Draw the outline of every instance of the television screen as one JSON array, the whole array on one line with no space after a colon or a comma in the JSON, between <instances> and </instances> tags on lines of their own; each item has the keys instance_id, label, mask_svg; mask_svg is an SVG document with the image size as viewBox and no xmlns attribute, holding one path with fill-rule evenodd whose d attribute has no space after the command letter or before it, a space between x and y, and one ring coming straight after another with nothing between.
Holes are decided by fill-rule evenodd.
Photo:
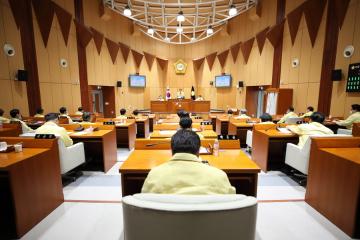
<instances>
[{"instance_id":1,"label":"television screen","mask_svg":"<svg viewBox=\"0 0 360 240\"><path fill-rule=\"evenodd\" d=\"M215 87L221 88L224 87L231 87L231 75L223 75L219 76L216 76L215 79Z\"/></svg>"},{"instance_id":2,"label":"television screen","mask_svg":"<svg viewBox=\"0 0 360 240\"><path fill-rule=\"evenodd\" d=\"M348 76L347 81L346 92L360 92L360 63L354 63L356 64L351 64L349 65Z\"/></svg>"},{"instance_id":3,"label":"television screen","mask_svg":"<svg viewBox=\"0 0 360 240\"><path fill-rule=\"evenodd\" d=\"M146 76L142 75L129 75L129 87L133 87L144 88L146 85Z\"/></svg>"}]
</instances>

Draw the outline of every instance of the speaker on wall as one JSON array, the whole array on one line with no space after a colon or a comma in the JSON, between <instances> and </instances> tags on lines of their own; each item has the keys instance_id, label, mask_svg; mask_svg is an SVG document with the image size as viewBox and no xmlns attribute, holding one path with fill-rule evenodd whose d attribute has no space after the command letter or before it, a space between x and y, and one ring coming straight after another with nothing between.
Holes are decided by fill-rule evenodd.
<instances>
[{"instance_id":1,"label":"speaker on wall","mask_svg":"<svg viewBox=\"0 0 360 240\"><path fill-rule=\"evenodd\" d=\"M332 81L341 81L342 79L342 70L340 69L334 69L336 70L332 70Z\"/></svg>"},{"instance_id":2,"label":"speaker on wall","mask_svg":"<svg viewBox=\"0 0 360 240\"><path fill-rule=\"evenodd\" d=\"M244 85L243 81L238 81L238 88L243 88L244 86Z\"/></svg>"},{"instance_id":3,"label":"speaker on wall","mask_svg":"<svg viewBox=\"0 0 360 240\"><path fill-rule=\"evenodd\" d=\"M117 87L122 87L122 81L117 81Z\"/></svg>"},{"instance_id":4,"label":"speaker on wall","mask_svg":"<svg viewBox=\"0 0 360 240\"><path fill-rule=\"evenodd\" d=\"M28 74L27 70L18 70L17 75L17 77L16 75L18 81L27 81L28 79Z\"/></svg>"}]
</instances>

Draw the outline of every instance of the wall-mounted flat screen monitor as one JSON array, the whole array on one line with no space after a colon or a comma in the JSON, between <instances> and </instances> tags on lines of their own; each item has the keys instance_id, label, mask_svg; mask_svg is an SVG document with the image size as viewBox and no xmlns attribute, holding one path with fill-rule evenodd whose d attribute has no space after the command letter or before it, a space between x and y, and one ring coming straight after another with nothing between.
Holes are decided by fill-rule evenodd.
<instances>
[{"instance_id":1,"label":"wall-mounted flat screen monitor","mask_svg":"<svg viewBox=\"0 0 360 240\"><path fill-rule=\"evenodd\" d=\"M360 63L349 64L348 76L347 81L346 92L360 92Z\"/></svg>"},{"instance_id":2,"label":"wall-mounted flat screen monitor","mask_svg":"<svg viewBox=\"0 0 360 240\"><path fill-rule=\"evenodd\" d=\"M216 76L215 79L215 87L220 88L224 88L231 87L231 79L232 81L231 75L223 75L219 76Z\"/></svg>"},{"instance_id":3,"label":"wall-mounted flat screen monitor","mask_svg":"<svg viewBox=\"0 0 360 240\"><path fill-rule=\"evenodd\" d=\"M142 75L129 75L129 87L133 87L142 88L146 87L146 76Z\"/></svg>"}]
</instances>

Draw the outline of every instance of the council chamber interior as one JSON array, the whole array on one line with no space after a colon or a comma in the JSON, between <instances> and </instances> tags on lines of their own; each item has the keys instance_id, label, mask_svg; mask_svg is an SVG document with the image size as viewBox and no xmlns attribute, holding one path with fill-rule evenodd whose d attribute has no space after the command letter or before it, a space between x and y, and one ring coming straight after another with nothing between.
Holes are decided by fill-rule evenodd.
<instances>
[{"instance_id":1,"label":"council chamber interior","mask_svg":"<svg viewBox=\"0 0 360 240\"><path fill-rule=\"evenodd\" d=\"M0 239L114 239L118 240L239 239L360 239L360 0L68 0L0 0L0 141Z\"/></svg>"}]
</instances>

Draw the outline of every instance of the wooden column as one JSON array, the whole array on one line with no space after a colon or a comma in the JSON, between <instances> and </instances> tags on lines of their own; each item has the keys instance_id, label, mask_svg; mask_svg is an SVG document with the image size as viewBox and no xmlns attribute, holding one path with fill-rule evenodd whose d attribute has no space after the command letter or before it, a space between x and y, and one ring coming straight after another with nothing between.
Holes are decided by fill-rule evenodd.
<instances>
[{"instance_id":1,"label":"wooden column","mask_svg":"<svg viewBox=\"0 0 360 240\"><path fill-rule=\"evenodd\" d=\"M282 57L283 41L283 37L281 37L278 44L277 45L274 49L273 64L273 66L272 87L277 88L281 87L280 86L280 79L281 71ZM286 0L277 0L277 7L276 20L276 24L278 24L282 22L285 16L285 12Z\"/></svg>"},{"instance_id":2,"label":"wooden column","mask_svg":"<svg viewBox=\"0 0 360 240\"><path fill-rule=\"evenodd\" d=\"M321 73L319 94L318 107L318 111L319 111L329 116L330 110L331 101L332 93L332 86L333 86L331 77L335 64L337 47L339 31L335 4L335 0L328 0L327 17L326 24L325 37L322 66Z\"/></svg>"},{"instance_id":3,"label":"wooden column","mask_svg":"<svg viewBox=\"0 0 360 240\"><path fill-rule=\"evenodd\" d=\"M81 100L81 104L84 110L87 111L91 111L90 106L90 97L88 85L87 66L86 52L86 48L82 46L80 40L79 36L77 36L77 48L78 58L79 74L80 86ZM83 4L83 0L74 0L75 12L75 17L78 22L82 24L84 24Z\"/></svg>"}]
</instances>

